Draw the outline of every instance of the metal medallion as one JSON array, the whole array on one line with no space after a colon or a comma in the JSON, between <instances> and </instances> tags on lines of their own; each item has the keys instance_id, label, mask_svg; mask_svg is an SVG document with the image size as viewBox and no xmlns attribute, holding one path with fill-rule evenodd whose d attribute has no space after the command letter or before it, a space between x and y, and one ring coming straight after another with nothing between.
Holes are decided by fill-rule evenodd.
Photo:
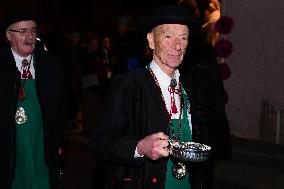
<instances>
[{"instance_id":1,"label":"metal medallion","mask_svg":"<svg viewBox=\"0 0 284 189\"><path fill-rule=\"evenodd\" d=\"M174 164L172 167L172 174L175 178L179 179L183 179L186 175L186 168L184 163L179 162L179 163Z\"/></svg>"},{"instance_id":2,"label":"metal medallion","mask_svg":"<svg viewBox=\"0 0 284 189\"><path fill-rule=\"evenodd\" d=\"M19 124L24 124L27 120L27 116L25 111L23 107L19 107L16 112L15 119L16 123Z\"/></svg>"},{"instance_id":3,"label":"metal medallion","mask_svg":"<svg viewBox=\"0 0 284 189\"><path fill-rule=\"evenodd\" d=\"M29 63L27 59L23 59L22 61L22 65L25 67L29 65Z\"/></svg>"},{"instance_id":4,"label":"metal medallion","mask_svg":"<svg viewBox=\"0 0 284 189\"><path fill-rule=\"evenodd\" d=\"M175 88L177 86L177 82L176 79L171 79L170 83L170 87Z\"/></svg>"}]
</instances>

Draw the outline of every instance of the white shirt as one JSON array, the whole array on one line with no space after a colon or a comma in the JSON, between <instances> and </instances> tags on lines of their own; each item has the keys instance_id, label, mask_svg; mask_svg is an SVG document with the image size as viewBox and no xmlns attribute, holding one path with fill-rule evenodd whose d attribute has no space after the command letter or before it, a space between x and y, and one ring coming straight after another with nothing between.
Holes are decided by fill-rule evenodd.
<instances>
[{"instance_id":1,"label":"white shirt","mask_svg":"<svg viewBox=\"0 0 284 189\"><path fill-rule=\"evenodd\" d=\"M23 58L24 59L28 60L29 63L31 61L30 67L30 71L33 77L33 79L35 78L35 74L34 61L32 55L30 55L26 57L22 57L19 55L12 49L12 51L16 64L16 65L18 69L21 73L21 75L23 74L22 65Z\"/></svg>"},{"instance_id":2,"label":"white shirt","mask_svg":"<svg viewBox=\"0 0 284 189\"><path fill-rule=\"evenodd\" d=\"M171 99L170 93L168 90L169 84L170 86L171 79L176 79L177 83L179 83L180 72L176 69L174 74L174 78L172 78L162 71L162 70L153 60L150 64L150 67L155 75L157 79L162 92L162 94L164 98L168 112L170 112L171 108ZM174 93L175 102L177 109L178 113L174 114L172 114L171 119L179 119L180 111L180 96L181 95ZM191 128L191 118L189 102L188 101L188 105L187 115L189 122Z\"/></svg>"},{"instance_id":3,"label":"white shirt","mask_svg":"<svg viewBox=\"0 0 284 189\"><path fill-rule=\"evenodd\" d=\"M166 107L169 113L171 110L171 98L170 93L168 89L170 85L171 79L176 79L178 85L179 81L179 78L180 74L178 70L175 70L174 77L172 78L162 71L162 70L153 60L150 64L150 68L151 68L158 81L158 83L162 92L163 97L165 101ZM174 114L172 114L171 119L177 119L179 118L180 110L180 98L179 94L174 93L174 98L178 113ZM179 87L179 85L176 86Z\"/></svg>"}]
</instances>

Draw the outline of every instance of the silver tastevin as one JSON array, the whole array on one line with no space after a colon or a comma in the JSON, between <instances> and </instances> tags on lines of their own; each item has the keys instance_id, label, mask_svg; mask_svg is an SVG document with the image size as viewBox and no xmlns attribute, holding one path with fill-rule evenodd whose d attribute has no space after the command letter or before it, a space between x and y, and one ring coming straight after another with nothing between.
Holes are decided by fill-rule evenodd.
<instances>
[{"instance_id":1,"label":"silver tastevin","mask_svg":"<svg viewBox=\"0 0 284 189\"><path fill-rule=\"evenodd\" d=\"M211 149L211 147L207 145L193 142L180 142L172 140L169 140L170 148L170 152L171 156L180 161L187 162L187 161L196 162L200 162L208 160L210 155ZM185 177L186 173L186 167L184 163L180 162L174 164L172 168L172 175L178 179L182 179Z\"/></svg>"}]
</instances>

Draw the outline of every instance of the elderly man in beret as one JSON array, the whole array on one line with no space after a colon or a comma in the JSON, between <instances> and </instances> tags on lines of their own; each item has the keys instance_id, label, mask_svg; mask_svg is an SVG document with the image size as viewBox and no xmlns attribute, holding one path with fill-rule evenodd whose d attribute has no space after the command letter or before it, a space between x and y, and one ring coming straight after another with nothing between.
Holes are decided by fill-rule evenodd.
<instances>
[{"instance_id":1,"label":"elderly man in beret","mask_svg":"<svg viewBox=\"0 0 284 189\"><path fill-rule=\"evenodd\" d=\"M0 147L1 151L0 162L0 188L3 189L55 189L59 188L59 157L64 138L65 117L63 99L61 72L55 59L40 47L37 47L37 27L36 18L29 13L21 12L17 12L11 14L1 21L1 27L5 32L8 44L0 49L1 68L0 71L0 97L1 101L0 118L1 122L0 127Z\"/></svg>"},{"instance_id":2,"label":"elderly man in beret","mask_svg":"<svg viewBox=\"0 0 284 189\"><path fill-rule=\"evenodd\" d=\"M204 135L206 118L205 102L194 82L191 81L191 76L182 76L177 68L182 62L186 51L190 36L200 23L194 18L189 10L183 7L175 5L167 5L155 8L141 23L147 37L148 44L153 53L152 61L145 67L117 77L113 81L99 117L99 126L94 131L91 138L91 146L96 154L104 163L105 189L125 189L129 188L152 189L180 189L201 188L202 183L196 184L196 175L192 163L179 161L171 156L169 145L169 139L184 142L192 141L197 142Z\"/></svg>"}]
</instances>

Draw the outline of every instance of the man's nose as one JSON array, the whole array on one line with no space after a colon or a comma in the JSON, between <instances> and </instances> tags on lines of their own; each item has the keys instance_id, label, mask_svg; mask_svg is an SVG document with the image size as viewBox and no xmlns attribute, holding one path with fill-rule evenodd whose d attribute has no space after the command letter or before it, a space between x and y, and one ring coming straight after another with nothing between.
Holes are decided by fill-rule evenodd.
<instances>
[{"instance_id":1,"label":"man's nose","mask_svg":"<svg viewBox=\"0 0 284 189\"><path fill-rule=\"evenodd\" d=\"M178 39L176 39L173 41L173 45L176 50L180 50L181 48L181 43L180 39L176 38Z\"/></svg>"}]
</instances>

